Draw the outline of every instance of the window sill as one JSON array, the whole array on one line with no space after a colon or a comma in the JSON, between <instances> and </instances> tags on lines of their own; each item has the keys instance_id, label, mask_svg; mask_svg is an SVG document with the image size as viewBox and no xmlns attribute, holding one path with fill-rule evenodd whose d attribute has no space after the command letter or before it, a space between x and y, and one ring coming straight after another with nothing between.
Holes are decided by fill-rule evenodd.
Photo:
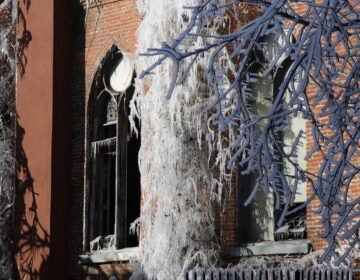
<instances>
[{"instance_id":1,"label":"window sill","mask_svg":"<svg viewBox=\"0 0 360 280\"><path fill-rule=\"evenodd\" d=\"M303 239L297 240L277 241L273 241L254 243L242 244L238 246L230 248L230 256L235 257L248 256L271 255L275 255L298 254L306 254L310 252L311 244L309 240Z\"/></svg>"},{"instance_id":2,"label":"window sill","mask_svg":"<svg viewBox=\"0 0 360 280\"><path fill-rule=\"evenodd\" d=\"M79 261L80 265L88 265L105 263L118 262L125 262L130 261L135 262L139 260L139 247L133 247L129 248L126 248L118 250L101 251L90 253L84 255L80 255L79 257Z\"/></svg>"}]
</instances>

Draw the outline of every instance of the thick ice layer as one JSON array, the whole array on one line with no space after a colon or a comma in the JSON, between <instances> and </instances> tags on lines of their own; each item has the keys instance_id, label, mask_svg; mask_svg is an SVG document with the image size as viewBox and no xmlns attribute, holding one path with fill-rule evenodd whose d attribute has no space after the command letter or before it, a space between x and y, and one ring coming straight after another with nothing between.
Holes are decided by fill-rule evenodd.
<instances>
[{"instance_id":1,"label":"thick ice layer","mask_svg":"<svg viewBox=\"0 0 360 280\"><path fill-rule=\"evenodd\" d=\"M140 114L142 142L139 157L142 192L144 197L141 216L141 225L142 267L150 278L165 279L173 279L193 264L210 265L217 261L217 248L212 210L215 202L220 197L222 188L218 177L226 173L214 165L217 155L213 152L219 149L215 134L208 125L208 113L203 109L211 101L203 66L207 56L196 59L195 66L191 68L188 79L176 87L171 98L166 97L175 66L167 61L155 70L156 75L136 80L136 96L137 110L132 103L132 115ZM185 6L193 6L201 2L197 0L154 0L148 1L138 0L139 12L145 16L138 30L138 53L145 53L148 48L161 45L164 40L168 42L179 34L185 27L191 11L183 8ZM140 73L154 62L154 58L141 56L137 63L137 72ZM202 44L201 40L193 41L189 40L186 44Z\"/></svg>"},{"instance_id":2,"label":"thick ice layer","mask_svg":"<svg viewBox=\"0 0 360 280\"><path fill-rule=\"evenodd\" d=\"M357 18L360 8L359 2L334 0L318 6L302 0L296 5L307 11L303 13L303 22L299 22L298 10L287 1L257 1L259 11L236 21L236 17L245 15L241 1L208 0L197 3L193 1L165 3L149 2L142 0L139 4L145 19L139 31L140 50L144 51L143 46L148 45L147 55L154 58L153 63L137 69L147 69L145 73L158 72L155 78L149 78L149 96L156 87L156 93L167 90L167 95L172 97L170 103L170 121L181 125L178 112L186 119L189 115L182 105L179 96L186 96L176 84L183 85L185 91L203 93L196 86L197 80L201 81L202 72L207 74L208 83L216 100L209 105L212 123L220 131L236 131L236 138L221 138L231 144L233 153L228 165L230 169L237 164L242 168L241 175L256 174L256 181L244 205L250 204L259 189L274 192L276 208L282 210L276 225L281 225L292 211L291 207L296 199L298 187L306 182L311 186L312 193L300 207L317 207L309 204L317 197L320 202L319 213L323 229L322 235L329 244L319 261L330 262L334 257L337 265L348 262L349 255L359 243L359 197L351 194L360 174L358 146L360 137L358 112L359 98L358 88L359 70L358 65L359 41ZM307 135L311 141L307 155L300 151L304 134L301 129L294 132L293 141L287 140L289 129L297 117L307 122ZM223 149L218 137L213 143L219 143L217 148L220 152L219 175L223 174L223 163L230 149ZM306 171L304 165L297 161L299 157L317 162L319 153L322 157L318 170L312 170L311 162ZM182 12L180 5L195 6L192 18ZM220 20L227 13L233 13L229 21ZM195 59L194 66L187 71L190 59ZM342 19L342 29L337 28L338 18ZM160 86L154 86L154 79L161 79ZM253 17L253 22L246 24L246 19ZM268 79L272 80L276 88L269 85ZM171 102L178 104L174 112ZM208 135L204 129L199 129L204 135Z\"/></svg>"}]
</instances>

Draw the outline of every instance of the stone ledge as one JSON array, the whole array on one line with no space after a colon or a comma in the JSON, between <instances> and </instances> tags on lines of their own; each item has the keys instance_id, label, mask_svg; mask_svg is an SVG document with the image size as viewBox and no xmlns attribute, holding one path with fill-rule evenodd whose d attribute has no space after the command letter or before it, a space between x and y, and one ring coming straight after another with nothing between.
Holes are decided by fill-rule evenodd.
<instances>
[{"instance_id":1,"label":"stone ledge","mask_svg":"<svg viewBox=\"0 0 360 280\"><path fill-rule=\"evenodd\" d=\"M306 254L310 252L311 245L310 241L305 239L300 240L274 241L254 243L242 244L238 246L230 248L230 256L234 257L247 256L272 255L300 254Z\"/></svg>"},{"instance_id":2,"label":"stone ledge","mask_svg":"<svg viewBox=\"0 0 360 280\"><path fill-rule=\"evenodd\" d=\"M118 250L101 251L90 253L84 255L80 255L79 257L79 261L80 265L88 265L105 263L118 262L135 262L139 260L139 247L133 247L129 248L126 248Z\"/></svg>"}]
</instances>

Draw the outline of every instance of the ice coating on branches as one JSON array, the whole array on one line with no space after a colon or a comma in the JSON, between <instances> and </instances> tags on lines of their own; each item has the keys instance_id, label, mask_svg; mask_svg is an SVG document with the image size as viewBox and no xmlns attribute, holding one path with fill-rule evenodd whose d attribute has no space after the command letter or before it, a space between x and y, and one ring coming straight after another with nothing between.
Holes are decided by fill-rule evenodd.
<instances>
[{"instance_id":1,"label":"ice coating on branches","mask_svg":"<svg viewBox=\"0 0 360 280\"><path fill-rule=\"evenodd\" d=\"M228 163L229 169L239 164L243 174L257 174L257 182L247 204L251 201L258 188L274 192L276 206L280 208L280 201L284 201L279 224L289 214L299 182L306 181L312 193L302 207L306 207L315 199L320 202L316 213L321 216L323 228L322 237L327 240L328 246L319 261L329 262L333 259L338 264L345 262L352 250L359 245L360 213L360 197L350 193L352 188L358 185L359 176L360 106L359 94L360 5L359 1L276 1L204 0L197 3L175 3L165 8L180 10L183 5L192 4L192 8L187 10L188 19L180 31L174 27L176 16L168 27L170 37L156 38L163 35L164 22L154 16L146 25L158 25L154 38L144 37L150 42L146 55L154 62L139 76L146 78L154 71L157 79L167 80L167 87L161 86L162 91L166 91L171 103L175 101L182 85L196 83L192 71L201 65L211 91L208 106L211 122L218 131L236 131L234 137L226 139L231 145L231 158ZM291 119L299 116L306 120L310 128L309 138L311 147L305 159L320 157L321 163L317 170L302 168L296 161L298 147L302 144L303 132L300 131L290 146L283 145L281 134L289 125ZM251 86L261 79L273 79L286 68L278 82L272 102L268 110L258 115L251 104L258 101ZM249 24L224 24L222 28L209 28L226 15L242 23L241 11L247 4L262 12ZM162 75L163 68L171 69L170 77ZM146 5L146 15L158 5ZM290 173L283 167L285 163L292 166ZM266 56L266 52L273 52L273 56ZM198 58L204 59L202 65Z\"/></svg>"},{"instance_id":2,"label":"ice coating on branches","mask_svg":"<svg viewBox=\"0 0 360 280\"><path fill-rule=\"evenodd\" d=\"M13 120L13 115L15 95L15 69L16 65L15 56L15 35L16 29L15 24L17 13L17 1L4 0L0 5L0 279L12 279L12 256L11 241L13 217L14 183L14 174L15 170L14 159L13 138L14 134L13 129L14 125Z\"/></svg>"},{"instance_id":3,"label":"ice coating on branches","mask_svg":"<svg viewBox=\"0 0 360 280\"><path fill-rule=\"evenodd\" d=\"M206 55L194 62L195 66L187 72L188 79L175 88L172 98L166 99L170 81L177 67L167 61L160 65L156 70L156 74L136 81L136 97L137 111L133 105L132 114L140 114L142 142L139 157L143 198L141 218L141 245L142 249L141 260L142 267L150 278L165 279L173 279L186 269L196 264L208 266L216 263L218 251L214 226L213 207L220 200L222 188L221 182L225 182L228 178L225 169L226 160L221 160L214 152L221 149L221 142L216 142L217 134L212 130L205 107L211 100L203 65L210 58ZM200 2L196 0L153 0L149 1L139 0L138 7L145 17L138 30L138 53L145 53L148 48L170 40L185 29L191 15L191 11L183 7L196 5ZM152 57L140 56L136 66L139 73L157 60ZM203 43L201 39L189 40L186 44L200 47ZM182 72L187 71L186 66L177 69ZM216 160L225 164L215 167Z\"/></svg>"}]
</instances>

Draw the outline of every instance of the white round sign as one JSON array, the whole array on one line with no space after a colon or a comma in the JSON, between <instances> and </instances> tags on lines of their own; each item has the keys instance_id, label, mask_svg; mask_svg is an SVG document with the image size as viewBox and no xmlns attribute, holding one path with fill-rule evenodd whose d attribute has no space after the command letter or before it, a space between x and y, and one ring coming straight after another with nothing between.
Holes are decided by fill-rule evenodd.
<instances>
[{"instance_id":1,"label":"white round sign","mask_svg":"<svg viewBox=\"0 0 360 280\"><path fill-rule=\"evenodd\" d=\"M133 77L134 67L132 61L125 55L123 55L122 59L119 59L112 68L109 74L110 74L110 81L109 79L110 86L114 91L120 93L120 92L124 92L131 84L131 82Z\"/></svg>"}]
</instances>

